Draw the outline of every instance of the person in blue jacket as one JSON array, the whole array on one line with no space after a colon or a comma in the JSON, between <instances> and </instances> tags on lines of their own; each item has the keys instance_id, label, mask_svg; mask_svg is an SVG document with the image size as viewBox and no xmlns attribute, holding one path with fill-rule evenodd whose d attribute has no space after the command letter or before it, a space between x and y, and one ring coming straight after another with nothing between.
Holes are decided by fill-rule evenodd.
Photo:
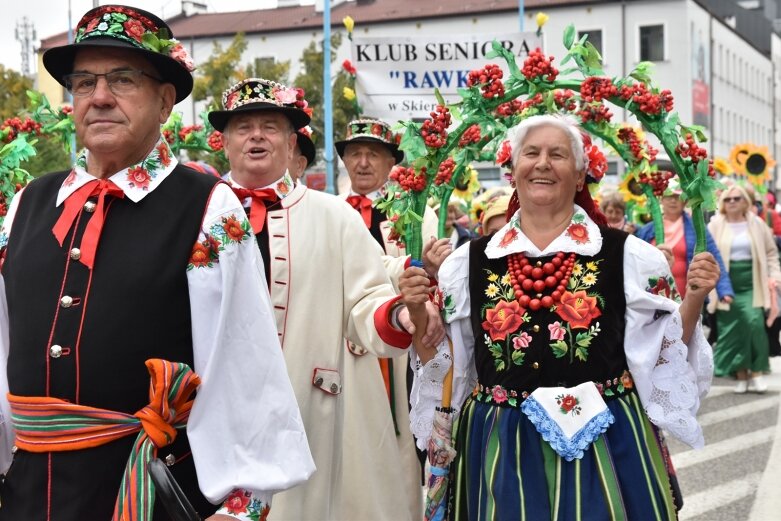
<instances>
[{"instance_id":1,"label":"person in blue jacket","mask_svg":"<svg viewBox=\"0 0 781 521\"><path fill-rule=\"evenodd\" d=\"M682 192L676 180L671 180L661 199L665 233L665 245L672 253L674 261L671 267L678 291L684 298L686 287L685 283L686 272L694 254L696 235L691 217L684 211L685 203L680 196ZM706 248L714 257L719 265L721 272L716 288L717 294L720 301L730 303L735 295L726 269L718 249L711 235L706 228ZM650 222L636 231L638 238L650 243L655 243L654 223Z\"/></svg>"}]
</instances>

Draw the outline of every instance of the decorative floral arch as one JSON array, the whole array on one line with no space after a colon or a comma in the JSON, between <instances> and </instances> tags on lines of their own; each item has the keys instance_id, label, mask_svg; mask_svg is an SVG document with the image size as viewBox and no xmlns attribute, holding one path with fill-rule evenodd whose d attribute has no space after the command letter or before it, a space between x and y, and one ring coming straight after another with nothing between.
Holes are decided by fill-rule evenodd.
<instances>
[{"instance_id":1,"label":"decorative floral arch","mask_svg":"<svg viewBox=\"0 0 781 521\"><path fill-rule=\"evenodd\" d=\"M696 252L705 251L705 225L702 208L715 208L713 189L719 185L713 178L715 173L705 150L697 144L706 141L702 126L684 125L673 110L673 98L669 90L661 90L652 84L650 75L651 63L641 61L627 77L607 77L602 68L601 57L585 35L576 42L574 25L569 25L564 34L564 45L568 52L561 63L570 67L561 71L553 67L553 56L546 56L538 49L531 51L519 69L514 56L495 41L486 59L501 57L507 62L509 77L494 63L469 73L468 88L459 90L461 100L447 106L437 91L439 104L429 118L421 123L407 122L400 146L404 150L410 167L395 170L385 198L376 205L394 222L394 228L414 258L419 259L422 251L421 228L422 218L428 196L439 199L443 208L469 164L476 160L490 160L497 156L501 165L507 151L501 144L507 130L531 115L555 113L569 114L579 119L583 130L610 146L627 164L628 174L634 177L648 197L658 238L665 237L657 197L662 194L671 175L659 169L655 162L657 151L642 137L642 133L628 124L612 123L611 105L625 109L632 113L645 131L657 137L670 160L692 212L697 238ZM440 215L440 236L443 229L444 215ZM604 171L591 173L601 177Z\"/></svg>"}]
</instances>

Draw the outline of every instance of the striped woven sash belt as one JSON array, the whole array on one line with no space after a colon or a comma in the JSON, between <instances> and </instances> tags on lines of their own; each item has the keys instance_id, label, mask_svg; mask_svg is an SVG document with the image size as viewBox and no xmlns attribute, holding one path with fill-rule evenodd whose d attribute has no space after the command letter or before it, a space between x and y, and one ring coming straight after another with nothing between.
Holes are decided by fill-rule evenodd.
<instances>
[{"instance_id":1,"label":"striped woven sash belt","mask_svg":"<svg viewBox=\"0 0 781 521\"><path fill-rule=\"evenodd\" d=\"M187 364L170 362L158 359L150 359L145 362L151 378L149 395L150 403L133 415L71 403L53 397L24 397L8 394L16 436L15 445L22 450L39 453L80 450L95 447L138 433L126 466L114 510L112 521L151 521L154 502L154 486L148 477L147 465L157 454L158 449L171 444L176 438L177 430L186 425L193 402L190 397L200 383L200 379Z\"/></svg>"}]
</instances>

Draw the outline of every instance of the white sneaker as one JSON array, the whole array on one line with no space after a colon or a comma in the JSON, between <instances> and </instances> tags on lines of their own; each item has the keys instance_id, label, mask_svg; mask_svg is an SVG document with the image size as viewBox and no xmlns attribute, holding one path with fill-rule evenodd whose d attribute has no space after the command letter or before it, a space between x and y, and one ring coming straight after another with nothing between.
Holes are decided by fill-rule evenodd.
<instances>
[{"instance_id":1,"label":"white sneaker","mask_svg":"<svg viewBox=\"0 0 781 521\"><path fill-rule=\"evenodd\" d=\"M757 375L749 379L747 389L749 392L753 392L761 394L767 391L768 387L766 383L761 375Z\"/></svg>"},{"instance_id":2,"label":"white sneaker","mask_svg":"<svg viewBox=\"0 0 781 521\"><path fill-rule=\"evenodd\" d=\"M733 391L736 394L744 394L747 392L748 388L748 380L738 380L736 385Z\"/></svg>"}]
</instances>

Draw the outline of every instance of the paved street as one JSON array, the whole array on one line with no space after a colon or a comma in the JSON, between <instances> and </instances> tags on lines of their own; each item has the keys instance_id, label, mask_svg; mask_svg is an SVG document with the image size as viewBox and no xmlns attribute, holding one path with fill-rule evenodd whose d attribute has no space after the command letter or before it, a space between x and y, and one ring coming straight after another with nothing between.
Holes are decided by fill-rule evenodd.
<instances>
[{"instance_id":1,"label":"paved street","mask_svg":"<svg viewBox=\"0 0 781 521\"><path fill-rule=\"evenodd\" d=\"M771 358L772 374L768 376L769 390L764 394L733 395L734 381L716 377L711 391L701 407L698 418L704 429L706 444L703 450L693 450L676 440L668 439L684 497L684 506L679 519L689 521L781 521L781 427L779 423L779 408L781 404L781 358Z\"/></svg>"}]
</instances>

